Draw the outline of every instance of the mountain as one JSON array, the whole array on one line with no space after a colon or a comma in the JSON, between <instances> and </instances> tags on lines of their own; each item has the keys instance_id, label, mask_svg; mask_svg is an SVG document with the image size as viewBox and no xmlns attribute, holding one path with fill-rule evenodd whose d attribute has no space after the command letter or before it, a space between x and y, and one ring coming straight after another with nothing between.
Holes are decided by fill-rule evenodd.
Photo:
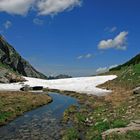
<instances>
[{"instance_id":1,"label":"mountain","mask_svg":"<svg viewBox=\"0 0 140 140\"><path fill-rule=\"evenodd\" d=\"M62 74L55 76L49 76L48 78L49 80L56 79L62 79L71 78L73 77L68 75Z\"/></svg>"},{"instance_id":2,"label":"mountain","mask_svg":"<svg viewBox=\"0 0 140 140\"><path fill-rule=\"evenodd\" d=\"M132 65L140 64L140 54L137 55L130 60L125 63L114 68L110 69L110 71L117 70L119 70L124 67L128 67Z\"/></svg>"},{"instance_id":3,"label":"mountain","mask_svg":"<svg viewBox=\"0 0 140 140\"><path fill-rule=\"evenodd\" d=\"M37 78L46 79L47 77L43 74L37 71L29 62L22 58L18 52L5 40L3 36L0 36L0 65L1 69L0 73L2 73L2 68L4 71L4 69L13 73L13 72L24 76Z\"/></svg>"}]
</instances>

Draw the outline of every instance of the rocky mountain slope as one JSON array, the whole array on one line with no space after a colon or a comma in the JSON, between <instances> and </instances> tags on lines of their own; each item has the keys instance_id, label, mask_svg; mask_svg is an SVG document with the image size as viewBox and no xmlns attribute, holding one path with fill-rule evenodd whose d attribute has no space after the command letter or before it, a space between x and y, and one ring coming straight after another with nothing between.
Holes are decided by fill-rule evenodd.
<instances>
[{"instance_id":1,"label":"rocky mountain slope","mask_svg":"<svg viewBox=\"0 0 140 140\"><path fill-rule=\"evenodd\" d=\"M0 38L0 76L4 75L8 72L9 74L9 72L19 74L24 76L37 78L46 79L47 77L41 73L36 70L33 66L31 66L29 62L28 62L20 56L20 54L5 40L1 35Z\"/></svg>"},{"instance_id":2,"label":"rocky mountain slope","mask_svg":"<svg viewBox=\"0 0 140 140\"><path fill-rule=\"evenodd\" d=\"M55 76L49 76L48 78L49 80L56 79L62 79L71 78L73 77L68 75L62 74Z\"/></svg>"}]
</instances>

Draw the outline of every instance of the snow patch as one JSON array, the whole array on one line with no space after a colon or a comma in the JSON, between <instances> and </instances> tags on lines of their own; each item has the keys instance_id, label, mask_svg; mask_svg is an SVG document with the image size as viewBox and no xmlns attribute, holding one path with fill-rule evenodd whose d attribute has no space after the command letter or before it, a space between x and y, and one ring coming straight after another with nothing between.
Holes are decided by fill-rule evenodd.
<instances>
[{"instance_id":1,"label":"snow patch","mask_svg":"<svg viewBox=\"0 0 140 140\"><path fill-rule=\"evenodd\" d=\"M86 77L70 78L66 79L50 80L37 79L37 78L24 77L27 81L22 84L23 83L6 84L0 84L0 90L3 91L19 91L21 87L25 86L23 85L28 85L32 87L37 86L43 86L45 88L56 89L61 90L74 91L76 92L89 94L96 95L101 96L99 95L104 95L111 92L110 90L101 89L96 87L97 86L106 82L110 80L112 80L116 78L118 76L114 75L110 75L108 76L102 76Z\"/></svg>"}]
</instances>

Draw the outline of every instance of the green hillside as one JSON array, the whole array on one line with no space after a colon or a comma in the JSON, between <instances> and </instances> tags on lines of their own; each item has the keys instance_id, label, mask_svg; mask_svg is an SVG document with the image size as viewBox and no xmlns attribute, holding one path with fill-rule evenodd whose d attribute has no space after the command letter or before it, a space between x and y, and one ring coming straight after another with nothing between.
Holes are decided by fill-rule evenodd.
<instances>
[{"instance_id":1,"label":"green hillside","mask_svg":"<svg viewBox=\"0 0 140 140\"><path fill-rule=\"evenodd\" d=\"M137 55L127 62L114 68L110 69L110 71L119 70L125 67L128 67L132 65L140 64L140 54Z\"/></svg>"},{"instance_id":2,"label":"green hillside","mask_svg":"<svg viewBox=\"0 0 140 140\"><path fill-rule=\"evenodd\" d=\"M133 58L129 61L112 69L109 69L111 70L107 73L105 74L115 74L119 77L116 79L112 81L116 83L114 84L116 84L123 87L132 89L133 88L140 86L140 54L139 54Z\"/></svg>"}]
</instances>

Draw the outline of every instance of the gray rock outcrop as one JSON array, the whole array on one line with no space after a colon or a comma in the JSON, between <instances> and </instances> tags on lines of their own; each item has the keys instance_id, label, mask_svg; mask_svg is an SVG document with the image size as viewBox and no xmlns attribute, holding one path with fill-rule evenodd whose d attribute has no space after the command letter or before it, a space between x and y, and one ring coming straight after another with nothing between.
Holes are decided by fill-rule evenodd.
<instances>
[{"instance_id":1,"label":"gray rock outcrop","mask_svg":"<svg viewBox=\"0 0 140 140\"><path fill-rule=\"evenodd\" d=\"M138 87L134 89L133 92L135 94L140 94L140 87Z\"/></svg>"},{"instance_id":2,"label":"gray rock outcrop","mask_svg":"<svg viewBox=\"0 0 140 140\"><path fill-rule=\"evenodd\" d=\"M48 78L43 74L39 72L24 59L20 56L14 48L1 36L0 37L0 63L3 65L7 66L7 68L9 68L18 73L24 76L37 78L46 79Z\"/></svg>"}]
</instances>

